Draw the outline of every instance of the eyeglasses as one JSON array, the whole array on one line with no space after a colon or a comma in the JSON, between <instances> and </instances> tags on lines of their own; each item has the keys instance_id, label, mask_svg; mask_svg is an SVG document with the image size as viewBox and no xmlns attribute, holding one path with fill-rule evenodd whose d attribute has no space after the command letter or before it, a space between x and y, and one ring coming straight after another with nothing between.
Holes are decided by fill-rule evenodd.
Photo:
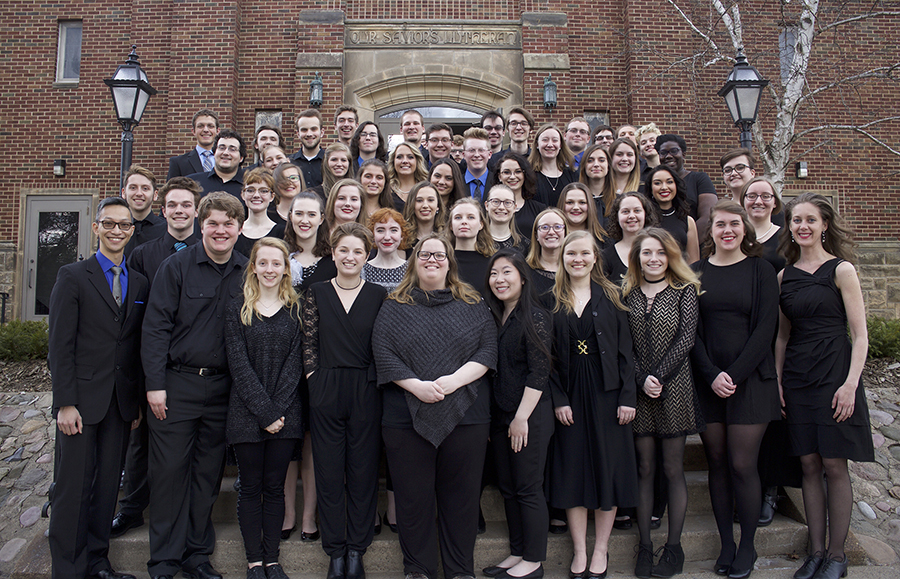
<instances>
[{"instance_id":1,"label":"eyeglasses","mask_svg":"<svg viewBox=\"0 0 900 579\"><path fill-rule=\"evenodd\" d=\"M267 188L243 188L243 192L250 195L258 194L264 196L273 192Z\"/></svg>"},{"instance_id":2,"label":"eyeglasses","mask_svg":"<svg viewBox=\"0 0 900 579\"><path fill-rule=\"evenodd\" d=\"M130 231L135 225L131 222L119 222L111 220L105 220L97 222L106 230L112 230L117 227L118 227L120 231L125 232Z\"/></svg>"},{"instance_id":3,"label":"eyeglasses","mask_svg":"<svg viewBox=\"0 0 900 579\"><path fill-rule=\"evenodd\" d=\"M363 138L370 138L374 139L379 137L377 132L362 132L364 133L360 133L360 137Z\"/></svg>"},{"instance_id":4,"label":"eyeglasses","mask_svg":"<svg viewBox=\"0 0 900 579\"><path fill-rule=\"evenodd\" d=\"M508 126L511 127L520 127L529 126L529 122L525 121L510 120L509 122L508 120Z\"/></svg>"},{"instance_id":5,"label":"eyeglasses","mask_svg":"<svg viewBox=\"0 0 900 579\"><path fill-rule=\"evenodd\" d=\"M287 175L283 177L285 177L289 180L291 181L298 182L300 181L300 177L299 175L295 175L291 174L293 175Z\"/></svg>"},{"instance_id":6,"label":"eyeglasses","mask_svg":"<svg viewBox=\"0 0 900 579\"><path fill-rule=\"evenodd\" d=\"M448 144L452 142L452 139L448 138L429 138L428 141L433 144Z\"/></svg>"},{"instance_id":7,"label":"eyeglasses","mask_svg":"<svg viewBox=\"0 0 900 579\"><path fill-rule=\"evenodd\" d=\"M587 130L583 129L574 128L570 128L566 130L569 132L584 135L588 135L589 133Z\"/></svg>"},{"instance_id":8,"label":"eyeglasses","mask_svg":"<svg viewBox=\"0 0 900 579\"><path fill-rule=\"evenodd\" d=\"M487 153L488 149L484 148L467 148L469 149L465 149L465 152L469 154L477 154L482 155L486 153Z\"/></svg>"},{"instance_id":9,"label":"eyeglasses","mask_svg":"<svg viewBox=\"0 0 900 579\"><path fill-rule=\"evenodd\" d=\"M499 175L508 176L506 177L514 175L519 176L520 176L524 173L523 170L519 169L513 170L505 169L507 170L501 170Z\"/></svg>"},{"instance_id":10,"label":"eyeglasses","mask_svg":"<svg viewBox=\"0 0 900 579\"><path fill-rule=\"evenodd\" d=\"M483 126L484 129L488 131L493 131L502 132L504 128L502 124L497 124L499 125L487 125Z\"/></svg>"},{"instance_id":11,"label":"eyeglasses","mask_svg":"<svg viewBox=\"0 0 900 579\"><path fill-rule=\"evenodd\" d=\"M614 139L612 135L598 135L594 137L595 142L606 141L612 142Z\"/></svg>"},{"instance_id":12,"label":"eyeglasses","mask_svg":"<svg viewBox=\"0 0 900 579\"><path fill-rule=\"evenodd\" d=\"M436 252L422 251L417 252L417 258L421 261L428 261L433 258L435 261L442 262L447 259L447 253L440 251Z\"/></svg>"},{"instance_id":13,"label":"eyeglasses","mask_svg":"<svg viewBox=\"0 0 900 579\"><path fill-rule=\"evenodd\" d=\"M229 146L222 144L217 147L217 151L226 152L226 151L233 154L239 152L239 148L233 145Z\"/></svg>"},{"instance_id":14,"label":"eyeglasses","mask_svg":"<svg viewBox=\"0 0 900 579\"><path fill-rule=\"evenodd\" d=\"M552 225L544 224L537 227L538 231L546 233L550 231L551 229L556 232L561 232L565 230L565 224L558 224Z\"/></svg>"},{"instance_id":15,"label":"eyeglasses","mask_svg":"<svg viewBox=\"0 0 900 579\"><path fill-rule=\"evenodd\" d=\"M492 207L498 207L502 205L504 208L509 209L513 208L515 205L515 201L511 200L490 199L488 202Z\"/></svg>"},{"instance_id":16,"label":"eyeglasses","mask_svg":"<svg viewBox=\"0 0 900 579\"><path fill-rule=\"evenodd\" d=\"M668 156L675 156L682 153L680 147L672 147L664 150L661 149L659 152L660 158L664 158Z\"/></svg>"},{"instance_id":17,"label":"eyeglasses","mask_svg":"<svg viewBox=\"0 0 900 579\"><path fill-rule=\"evenodd\" d=\"M724 175L729 175L733 172L742 173L747 169L748 169L748 165L742 164L738 164L734 166L726 166L722 169Z\"/></svg>"},{"instance_id":18,"label":"eyeglasses","mask_svg":"<svg viewBox=\"0 0 900 579\"><path fill-rule=\"evenodd\" d=\"M756 201L757 199L761 199L765 202L771 201L774 197L774 195L769 193L760 194L752 193L748 193L745 195L745 199L751 201Z\"/></svg>"}]
</instances>

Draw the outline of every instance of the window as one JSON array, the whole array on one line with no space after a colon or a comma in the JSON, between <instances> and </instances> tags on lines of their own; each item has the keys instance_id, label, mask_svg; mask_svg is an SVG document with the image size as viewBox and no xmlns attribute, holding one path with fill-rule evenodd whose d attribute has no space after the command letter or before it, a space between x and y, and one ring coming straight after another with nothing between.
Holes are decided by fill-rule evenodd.
<instances>
[{"instance_id":1,"label":"window","mask_svg":"<svg viewBox=\"0 0 900 579\"><path fill-rule=\"evenodd\" d=\"M793 60L794 56L797 32L797 27L793 26L787 26L779 33L779 45L780 59L781 79L782 85L787 85L793 74Z\"/></svg>"},{"instance_id":2,"label":"window","mask_svg":"<svg viewBox=\"0 0 900 579\"><path fill-rule=\"evenodd\" d=\"M82 21L78 20L59 21L59 31L57 65L56 82L60 83L73 84L79 82L82 35Z\"/></svg>"}]
</instances>

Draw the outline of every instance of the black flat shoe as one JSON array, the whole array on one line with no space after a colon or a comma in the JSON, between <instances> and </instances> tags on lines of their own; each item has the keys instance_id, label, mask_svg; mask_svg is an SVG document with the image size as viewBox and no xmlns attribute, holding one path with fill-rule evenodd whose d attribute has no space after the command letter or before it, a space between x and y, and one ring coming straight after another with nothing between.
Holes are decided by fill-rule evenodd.
<instances>
[{"instance_id":1,"label":"black flat shoe","mask_svg":"<svg viewBox=\"0 0 900 579\"><path fill-rule=\"evenodd\" d=\"M631 517L626 516L621 518L616 517L613 524L613 528L621 530L626 530L632 528L633 524Z\"/></svg>"},{"instance_id":2,"label":"black flat shoe","mask_svg":"<svg viewBox=\"0 0 900 579\"><path fill-rule=\"evenodd\" d=\"M837 579L846 577L847 573L848 562L845 554L842 559L826 558L814 576L814 579Z\"/></svg>"},{"instance_id":3,"label":"black flat shoe","mask_svg":"<svg viewBox=\"0 0 900 579\"><path fill-rule=\"evenodd\" d=\"M588 575L587 573L586 579L606 579L608 570L608 566L609 556L607 552L606 560L607 565L603 572L597 573L592 572L588 570Z\"/></svg>"},{"instance_id":4,"label":"black flat shoe","mask_svg":"<svg viewBox=\"0 0 900 579\"><path fill-rule=\"evenodd\" d=\"M376 521L374 527L374 535L380 535L380 534L382 530L382 521L380 516L377 516L377 512L376 515Z\"/></svg>"},{"instance_id":5,"label":"black flat shoe","mask_svg":"<svg viewBox=\"0 0 900 579\"><path fill-rule=\"evenodd\" d=\"M735 556L734 552L729 553L721 552L715 564L714 571L716 575L723 576L727 576L731 570L731 565Z\"/></svg>"},{"instance_id":6,"label":"black flat shoe","mask_svg":"<svg viewBox=\"0 0 900 579\"><path fill-rule=\"evenodd\" d=\"M391 524L388 519L386 511L383 517L383 523L389 527L392 533L397 534L398 534L398 527L396 523L392 524Z\"/></svg>"},{"instance_id":7,"label":"black flat shoe","mask_svg":"<svg viewBox=\"0 0 900 579\"><path fill-rule=\"evenodd\" d=\"M285 540L289 539L292 534L296 531L296 525L295 525L288 529L283 529L281 532L281 540Z\"/></svg>"},{"instance_id":8,"label":"black flat shoe","mask_svg":"<svg viewBox=\"0 0 900 579\"><path fill-rule=\"evenodd\" d=\"M659 529L661 525L661 518L651 518L650 525L651 530Z\"/></svg>"},{"instance_id":9,"label":"black flat shoe","mask_svg":"<svg viewBox=\"0 0 900 579\"><path fill-rule=\"evenodd\" d=\"M777 494L774 495L766 493L763 498L760 516L758 522L758 527L765 527L771 524L774 518L776 510L778 498Z\"/></svg>"},{"instance_id":10,"label":"black flat shoe","mask_svg":"<svg viewBox=\"0 0 900 579\"><path fill-rule=\"evenodd\" d=\"M319 529L310 533L307 533L301 530L301 542L315 542L320 538L320 534Z\"/></svg>"},{"instance_id":11,"label":"black flat shoe","mask_svg":"<svg viewBox=\"0 0 900 579\"><path fill-rule=\"evenodd\" d=\"M96 573L93 577L100 579L136 579L134 575L124 573L120 573L110 569L108 570L102 570Z\"/></svg>"},{"instance_id":12,"label":"black flat shoe","mask_svg":"<svg viewBox=\"0 0 900 579\"><path fill-rule=\"evenodd\" d=\"M570 579L584 579L587 577L589 564L588 566L587 563L584 570L580 572L575 572L571 570L571 562L569 570L568 575ZM573 561L574 563L574 556ZM552 530L552 524L551 527Z\"/></svg>"},{"instance_id":13,"label":"black flat shoe","mask_svg":"<svg viewBox=\"0 0 900 579\"><path fill-rule=\"evenodd\" d=\"M820 551L806 557L806 558L802 566L794 573L793 578L796 579L812 579L824 561L824 554Z\"/></svg>"},{"instance_id":14,"label":"black flat shoe","mask_svg":"<svg viewBox=\"0 0 900 579\"><path fill-rule=\"evenodd\" d=\"M549 533L557 535L561 534L565 534L568 530L567 524L552 524L552 522L549 526Z\"/></svg>"},{"instance_id":15,"label":"black flat shoe","mask_svg":"<svg viewBox=\"0 0 900 579\"><path fill-rule=\"evenodd\" d=\"M745 579L749 577L754 569L754 566L757 559L757 552L754 550L752 558L748 567L746 568L739 568L733 562L728 575L729 579Z\"/></svg>"},{"instance_id":16,"label":"black flat shoe","mask_svg":"<svg viewBox=\"0 0 900 579\"><path fill-rule=\"evenodd\" d=\"M482 575L489 577L496 577L507 572L508 568L494 565L496 566L490 566L482 569Z\"/></svg>"}]
</instances>

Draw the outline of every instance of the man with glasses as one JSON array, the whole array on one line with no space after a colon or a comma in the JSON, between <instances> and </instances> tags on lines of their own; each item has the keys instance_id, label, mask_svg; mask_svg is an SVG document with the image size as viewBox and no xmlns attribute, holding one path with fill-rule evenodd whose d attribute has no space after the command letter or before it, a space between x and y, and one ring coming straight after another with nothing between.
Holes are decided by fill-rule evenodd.
<instances>
[{"instance_id":1,"label":"man with glasses","mask_svg":"<svg viewBox=\"0 0 900 579\"><path fill-rule=\"evenodd\" d=\"M428 156L428 162L429 168L435 162L441 159L449 157L452 144L452 140L453 134L450 126L443 123L437 123L430 126L426 133Z\"/></svg>"},{"instance_id":2,"label":"man with glasses","mask_svg":"<svg viewBox=\"0 0 900 579\"><path fill-rule=\"evenodd\" d=\"M496 165L505 154L510 151L514 152L527 158L531 151L530 146L530 134L534 127L534 119L530 112L522 107L517 106L511 108L507 118L506 126L510 141L508 148L502 150L491 156L488 167L489 171L493 172Z\"/></svg>"},{"instance_id":3,"label":"man with glasses","mask_svg":"<svg viewBox=\"0 0 900 579\"><path fill-rule=\"evenodd\" d=\"M127 202L119 197L109 197L100 202L92 231L99 239L99 250L88 259L62 266L51 294L49 314L49 364L52 376L53 414L57 421L55 477L48 537L54 578L135 579L132 575L114 572L108 559L109 541L120 475L129 433L140 420L139 402L143 393L143 376L140 355L140 338L148 292L148 280L126 264L124 250L133 233L132 215Z\"/></svg>"},{"instance_id":4,"label":"man with glasses","mask_svg":"<svg viewBox=\"0 0 900 579\"><path fill-rule=\"evenodd\" d=\"M215 155L215 166L211 171L192 174L188 176L201 185L204 195L214 191L224 191L240 199L243 188L243 172L241 166L246 154L246 145L240 134L232 130L226 129L219 132L215 140L213 148Z\"/></svg>"},{"instance_id":5,"label":"man with glasses","mask_svg":"<svg viewBox=\"0 0 900 579\"><path fill-rule=\"evenodd\" d=\"M504 119L497 111L493 110L485 113L481 119L481 127L488 132L490 147L492 154L499 153L502 148L502 144L504 133Z\"/></svg>"},{"instance_id":6,"label":"man with glasses","mask_svg":"<svg viewBox=\"0 0 900 579\"><path fill-rule=\"evenodd\" d=\"M466 164L464 179L470 195L481 203L486 191L488 172L488 164L491 154L488 132L481 128L473 127L466 130L463 135L464 139L464 155Z\"/></svg>"},{"instance_id":7,"label":"man with glasses","mask_svg":"<svg viewBox=\"0 0 900 579\"><path fill-rule=\"evenodd\" d=\"M592 133L592 142L601 146L605 150L607 151L615 139L612 127L608 125L600 125L594 129Z\"/></svg>"},{"instance_id":8,"label":"man with glasses","mask_svg":"<svg viewBox=\"0 0 900 579\"><path fill-rule=\"evenodd\" d=\"M154 174L147 169L135 164L131 166L125 176L121 197L125 199L132 213L134 224L134 230L128 243L125 248L125 255L129 256L134 248L144 243L157 238L162 235L165 229L165 220L152 212L152 204L157 198L157 188Z\"/></svg>"},{"instance_id":9,"label":"man with glasses","mask_svg":"<svg viewBox=\"0 0 900 579\"><path fill-rule=\"evenodd\" d=\"M565 142L574 155L574 163L573 170L578 170L582 156L589 142L590 130L590 126L586 119L579 117L575 117L567 123L565 133Z\"/></svg>"}]
</instances>

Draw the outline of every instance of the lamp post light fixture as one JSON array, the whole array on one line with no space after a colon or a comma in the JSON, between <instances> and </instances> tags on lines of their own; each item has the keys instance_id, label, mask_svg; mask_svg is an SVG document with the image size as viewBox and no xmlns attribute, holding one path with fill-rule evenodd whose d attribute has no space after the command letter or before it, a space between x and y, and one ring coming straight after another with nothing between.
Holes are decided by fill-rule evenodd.
<instances>
[{"instance_id":1,"label":"lamp post light fixture","mask_svg":"<svg viewBox=\"0 0 900 579\"><path fill-rule=\"evenodd\" d=\"M316 108L322 107L323 101L323 83L321 74L317 71L314 78L310 83L310 106Z\"/></svg>"},{"instance_id":2,"label":"lamp post light fixture","mask_svg":"<svg viewBox=\"0 0 900 579\"><path fill-rule=\"evenodd\" d=\"M553 110L552 109L557 106L557 84L552 79L552 74L548 73L548 77L544 80L543 89L543 100L544 108Z\"/></svg>"},{"instance_id":3,"label":"lamp post light fixture","mask_svg":"<svg viewBox=\"0 0 900 579\"><path fill-rule=\"evenodd\" d=\"M742 48L738 48L736 62L723 87L718 92L718 96L724 98L735 125L741 127L740 143L742 147L752 151L752 137L751 128L757 119L759 103L762 92L770 81L761 78L757 70L749 64Z\"/></svg>"},{"instance_id":4,"label":"lamp post light fixture","mask_svg":"<svg viewBox=\"0 0 900 579\"><path fill-rule=\"evenodd\" d=\"M146 74L140 66L136 52L136 45L132 45L131 51L127 58L126 63L118 67L112 79L105 79L104 83L110 87L116 112L117 119L123 130L121 138L122 144L120 176L120 190L123 185L123 177L131 165L133 138L132 130L139 124L150 97L158 92L150 85Z\"/></svg>"},{"instance_id":5,"label":"lamp post light fixture","mask_svg":"<svg viewBox=\"0 0 900 579\"><path fill-rule=\"evenodd\" d=\"M66 167L67 163L65 159L55 159L53 165L53 175L56 177L64 177L66 174Z\"/></svg>"}]
</instances>

